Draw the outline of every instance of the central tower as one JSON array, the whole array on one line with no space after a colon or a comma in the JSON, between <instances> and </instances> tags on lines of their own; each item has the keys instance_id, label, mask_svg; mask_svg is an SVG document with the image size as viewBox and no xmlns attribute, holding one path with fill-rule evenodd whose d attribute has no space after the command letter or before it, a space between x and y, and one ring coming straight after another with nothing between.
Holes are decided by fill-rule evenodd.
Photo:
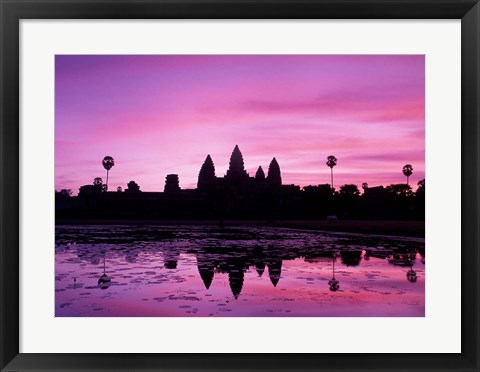
<instances>
[{"instance_id":1,"label":"central tower","mask_svg":"<svg viewBox=\"0 0 480 372\"><path fill-rule=\"evenodd\" d=\"M248 180L249 177L246 171L245 172L243 157L238 145L236 145L232 153L229 164L229 168L226 173L225 178L226 179L234 184L240 184Z\"/></svg>"}]
</instances>

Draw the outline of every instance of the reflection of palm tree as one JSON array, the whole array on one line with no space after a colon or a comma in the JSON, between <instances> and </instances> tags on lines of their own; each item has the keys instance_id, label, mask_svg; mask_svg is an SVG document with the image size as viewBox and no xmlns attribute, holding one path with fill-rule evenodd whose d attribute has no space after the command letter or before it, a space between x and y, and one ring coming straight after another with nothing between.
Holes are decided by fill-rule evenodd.
<instances>
[{"instance_id":1,"label":"reflection of palm tree","mask_svg":"<svg viewBox=\"0 0 480 372\"><path fill-rule=\"evenodd\" d=\"M417 276L416 271L413 270L413 261L410 267L410 269L407 273L406 276L408 281L412 283L415 283L417 280Z\"/></svg>"},{"instance_id":2,"label":"reflection of palm tree","mask_svg":"<svg viewBox=\"0 0 480 372\"><path fill-rule=\"evenodd\" d=\"M402 170L403 174L407 177L407 186L409 183L409 178L412 174L413 172L413 168L411 164L405 164Z\"/></svg>"},{"instance_id":3,"label":"reflection of palm tree","mask_svg":"<svg viewBox=\"0 0 480 372\"><path fill-rule=\"evenodd\" d=\"M409 268L411 269L407 272L407 279L408 281L413 283L417 281L417 276L416 271L413 270L413 268Z\"/></svg>"},{"instance_id":4,"label":"reflection of palm tree","mask_svg":"<svg viewBox=\"0 0 480 372\"><path fill-rule=\"evenodd\" d=\"M326 165L331 168L331 186L333 192L333 167L337 165L337 160L335 156L331 155L327 157L327 160Z\"/></svg>"},{"instance_id":5,"label":"reflection of palm tree","mask_svg":"<svg viewBox=\"0 0 480 372\"><path fill-rule=\"evenodd\" d=\"M108 191L108 179L109 171L114 165L114 161L113 157L109 156L105 156L102 162L103 167L105 168L107 172L106 184L106 188Z\"/></svg>"},{"instance_id":6,"label":"reflection of palm tree","mask_svg":"<svg viewBox=\"0 0 480 372\"><path fill-rule=\"evenodd\" d=\"M102 289L106 289L110 286L111 282L111 280L106 274L105 257L106 255L104 251L103 258L103 275L99 278L98 282L98 286Z\"/></svg>"},{"instance_id":7,"label":"reflection of palm tree","mask_svg":"<svg viewBox=\"0 0 480 372\"><path fill-rule=\"evenodd\" d=\"M339 281L335 279L335 264L336 258L334 253L332 261L332 271L333 275L331 280L328 282L330 289L330 291L334 292L338 290L340 288Z\"/></svg>"}]
</instances>

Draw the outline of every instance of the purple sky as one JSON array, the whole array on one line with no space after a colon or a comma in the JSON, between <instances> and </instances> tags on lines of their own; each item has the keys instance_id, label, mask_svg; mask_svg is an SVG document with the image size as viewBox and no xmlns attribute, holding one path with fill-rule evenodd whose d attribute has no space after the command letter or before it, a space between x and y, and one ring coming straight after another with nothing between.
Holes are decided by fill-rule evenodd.
<instances>
[{"instance_id":1,"label":"purple sky","mask_svg":"<svg viewBox=\"0 0 480 372\"><path fill-rule=\"evenodd\" d=\"M406 182L401 170L404 164L411 163L414 170L410 180L415 190L417 181L424 178L425 166L424 156L425 118L424 110L425 78L424 56L402 55L382 56L342 55L285 55L85 56L61 56L55 59L55 189L70 188L75 195L81 185L91 184L95 177L107 177L100 161L107 155L113 156L116 162L109 175L109 191L135 180L143 191L163 191L166 174L179 174L181 188L195 188L199 170L208 153L213 157L217 176L224 176L233 147L238 144L243 154L247 171L252 177L260 164L266 172L274 155L281 166L283 184L304 185L330 183L330 170L325 164L328 155L336 155L339 164L334 168L334 187L348 183L376 185Z\"/></svg>"}]
</instances>

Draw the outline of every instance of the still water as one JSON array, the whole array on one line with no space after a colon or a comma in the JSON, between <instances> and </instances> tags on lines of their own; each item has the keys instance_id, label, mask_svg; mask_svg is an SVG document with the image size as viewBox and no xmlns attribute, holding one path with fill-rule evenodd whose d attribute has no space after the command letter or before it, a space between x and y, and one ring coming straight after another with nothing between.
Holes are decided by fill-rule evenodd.
<instances>
[{"instance_id":1,"label":"still water","mask_svg":"<svg viewBox=\"0 0 480 372\"><path fill-rule=\"evenodd\" d=\"M57 226L55 257L55 313L61 317L113 317L117 316L140 317L165 317L198 316L231 317L248 316L269 317L314 316L343 317L347 316L414 317L425 316L425 252L423 239L378 236L277 228L190 226L144 226L96 225L92 226Z\"/></svg>"}]
</instances>

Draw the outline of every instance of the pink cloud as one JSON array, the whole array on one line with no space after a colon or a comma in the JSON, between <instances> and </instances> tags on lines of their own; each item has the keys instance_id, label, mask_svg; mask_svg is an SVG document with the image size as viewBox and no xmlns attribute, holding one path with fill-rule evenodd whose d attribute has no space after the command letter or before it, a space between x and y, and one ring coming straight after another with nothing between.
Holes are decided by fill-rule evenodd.
<instances>
[{"instance_id":1,"label":"pink cloud","mask_svg":"<svg viewBox=\"0 0 480 372\"><path fill-rule=\"evenodd\" d=\"M336 169L339 182L356 183L367 177L384 184L401 181L397 174L404 162L413 163L415 177L424 173L424 56L328 56L314 55L283 56L56 56L55 138L56 188L75 189L104 173L100 162L104 155L112 155L117 163L110 173L111 184L125 186L130 179L136 180L144 191L163 190L165 174L178 172L182 188L196 185L199 169L207 154L211 154L219 176L225 174L233 145L238 144L243 152L247 169L252 173L261 164L265 171L274 155L279 160L286 183L319 184L319 171L328 173L323 161L330 153L338 157L339 163Z\"/></svg>"}]
</instances>

